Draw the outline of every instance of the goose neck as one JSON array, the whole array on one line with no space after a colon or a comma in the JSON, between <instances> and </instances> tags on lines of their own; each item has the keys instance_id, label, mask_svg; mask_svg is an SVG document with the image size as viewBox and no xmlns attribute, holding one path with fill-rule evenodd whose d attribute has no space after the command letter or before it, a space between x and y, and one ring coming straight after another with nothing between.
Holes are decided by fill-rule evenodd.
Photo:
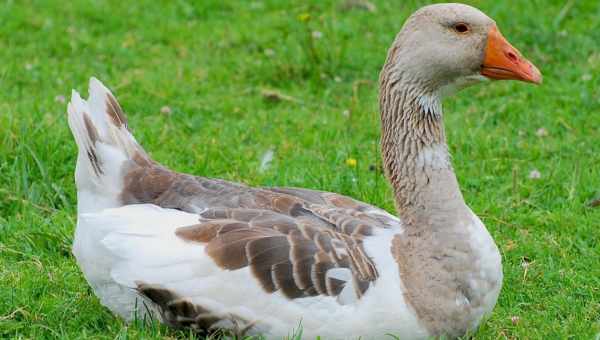
<instances>
[{"instance_id":1,"label":"goose neck","mask_svg":"<svg viewBox=\"0 0 600 340\"><path fill-rule=\"evenodd\" d=\"M465 206L452 166L446 142L440 96L434 91L427 90L427 85L398 72L388 72L384 69L380 81L380 103L382 134L381 145L384 168L393 189L398 212L403 220L420 224L437 225L430 219L439 216L447 216L447 212L462 210Z\"/></svg>"}]
</instances>

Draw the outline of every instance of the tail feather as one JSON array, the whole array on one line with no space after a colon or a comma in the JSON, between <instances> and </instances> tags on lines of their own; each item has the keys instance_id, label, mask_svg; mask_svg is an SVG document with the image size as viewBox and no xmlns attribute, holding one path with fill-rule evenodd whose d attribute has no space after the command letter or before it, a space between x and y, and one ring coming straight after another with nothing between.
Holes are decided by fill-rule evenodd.
<instances>
[{"instance_id":1,"label":"tail feather","mask_svg":"<svg viewBox=\"0 0 600 340\"><path fill-rule=\"evenodd\" d=\"M73 90L71 100L68 106L68 119L69 125L79 149L79 153L76 174L76 180L79 197L79 212L95 211L100 209L119 206L119 195L122 188L122 175L123 164L128 161L150 163L148 156L132 135L128 129L126 116L112 93L96 78L91 78L89 85L89 96L87 100L82 99L77 91Z\"/></svg>"},{"instance_id":2,"label":"tail feather","mask_svg":"<svg viewBox=\"0 0 600 340\"><path fill-rule=\"evenodd\" d=\"M99 140L100 136L95 124L92 121L88 113L90 111L87 104L79 95L76 91L73 91L71 101L68 105L68 123L78 146L80 154L85 154L87 159L88 164L87 164L94 173L96 177L100 177L103 173L96 151L96 142Z\"/></svg>"},{"instance_id":3,"label":"tail feather","mask_svg":"<svg viewBox=\"0 0 600 340\"><path fill-rule=\"evenodd\" d=\"M99 80L94 77L91 77L89 83L89 91L90 95L88 102L92 110L92 114L100 120L105 119L105 115L109 116L114 126L127 128L127 119L115 97L112 94Z\"/></svg>"}]
</instances>

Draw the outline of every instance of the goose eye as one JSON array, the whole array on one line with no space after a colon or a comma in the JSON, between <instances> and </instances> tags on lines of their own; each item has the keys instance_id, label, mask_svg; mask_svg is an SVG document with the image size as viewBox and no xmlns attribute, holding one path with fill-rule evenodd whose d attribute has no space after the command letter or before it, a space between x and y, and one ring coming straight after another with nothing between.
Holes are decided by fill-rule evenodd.
<instances>
[{"instance_id":1,"label":"goose eye","mask_svg":"<svg viewBox=\"0 0 600 340\"><path fill-rule=\"evenodd\" d=\"M458 23L453 26L453 27L455 31L462 34L465 33L469 32L470 29L468 25L464 23Z\"/></svg>"}]
</instances>

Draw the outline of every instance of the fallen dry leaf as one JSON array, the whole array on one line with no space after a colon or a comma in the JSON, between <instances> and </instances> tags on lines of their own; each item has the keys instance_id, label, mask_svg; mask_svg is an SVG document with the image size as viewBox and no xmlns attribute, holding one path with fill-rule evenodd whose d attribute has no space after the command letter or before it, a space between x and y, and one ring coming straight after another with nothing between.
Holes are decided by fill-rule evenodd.
<instances>
[{"instance_id":1,"label":"fallen dry leaf","mask_svg":"<svg viewBox=\"0 0 600 340\"><path fill-rule=\"evenodd\" d=\"M377 8L374 4L368 1L364 0L347 0L341 4L340 8L342 11L346 11L354 9L358 9L363 10L370 12L376 12Z\"/></svg>"},{"instance_id":2,"label":"fallen dry leaf","mask_svg":"<svg viewBox=\"0 0 600 340\"><path fill-rule=\"evenodd\" d=\"M600 207L600 198L599 198L592 200L589 204L588 202L588 206L593 208L598 207Z\"/></svg>"},{"instance_id":3,"label":"fallen dry leaf","mask_svg":"<svg viewBox=\"0 0 600 340\"><path fill-rule=\"evenodd\" d=\"M516 244L513 240L508 240L504 247L505 251L509 251L515 248Z\"/></svg>"},{"instance_id":4,"label":"fallen dry leaf","mask_svg":"<svg viewBox=\"0 0 600 340\"><path fill-rule=\"evenodd\" d=\"M276 90L265 89L261 89L261 94L264 99L272 102L276 102L285 101L298 103L301 101L291 96L287 95L286 95Z\"/></svg>"}]
</instances>

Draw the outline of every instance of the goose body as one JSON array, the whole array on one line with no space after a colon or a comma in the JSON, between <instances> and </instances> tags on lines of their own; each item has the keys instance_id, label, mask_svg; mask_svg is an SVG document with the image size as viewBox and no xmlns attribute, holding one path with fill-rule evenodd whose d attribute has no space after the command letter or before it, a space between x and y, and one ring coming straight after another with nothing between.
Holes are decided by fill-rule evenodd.
<instances>
[{"instance_id":1,"label":"goose body","mask_svg":"<svg viewBox=\"0 0 600 340\"><path fill-rule=\"evenodd\" d=\"M246 185L174 172L153 161L129 132L125 116L115 97L99 80L91 78L87 101L74 91L68 109L68 120L79 149L75 179L78 191L78 218L73 249L81 270L104 306L127 320L152 314L171 326L209 332L216 329L228 329L237 334L261 334L277 338L289 335L300 326L306 338L344 339L353 338L379 339L390 333L404 339L418 339L443 335L454 337L476 328L483 316L493 310L503 281L499 251L484 225L463 201L448 155L441 118L441 93L453 86L464 86L484 76L497 79L516 79L539 82L539 72L513 51L529 71L491 59L497 46L489 46L496 38L505 43L491 19L470 6L452 4L428 6L411 15L392 47L381 75L382 151L386 173L394 191L399 218L373 206L339 194L296 188L253 188ZM449 53L455 64L444 65L430 56L428 69L418 65L409 50L430 54L427 50L454 43L466 32L451 32L458 23L467 25L475 37ZM450 23L441 42L417 44L425 33L435 36L440 32L417 29L432 22Z\"/></svg>"}]
</instances>

